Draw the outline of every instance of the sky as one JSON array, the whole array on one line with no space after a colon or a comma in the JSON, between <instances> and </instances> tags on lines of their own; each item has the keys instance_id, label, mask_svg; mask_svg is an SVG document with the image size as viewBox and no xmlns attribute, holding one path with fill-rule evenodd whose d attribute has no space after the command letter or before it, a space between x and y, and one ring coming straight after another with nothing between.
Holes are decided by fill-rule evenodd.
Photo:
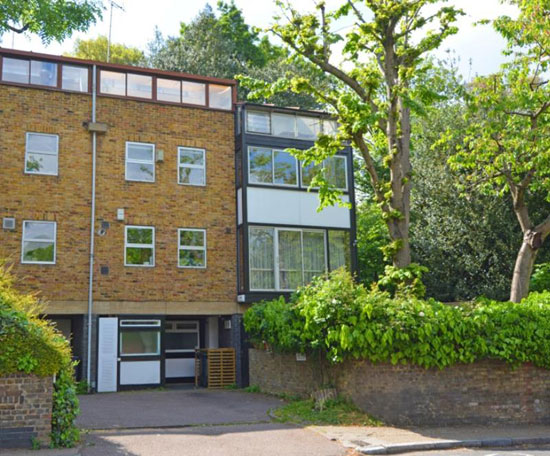
<instances>
[{"instance_id":1,"label":"sky","mask_svg":"<svg viewBox=\"0 0 550 456\"><path fill-rule=\"evenodd\" d=\"M499 0L450 0L449 3L463 9L466 14L458 23L460 29L458 34L447 39L436 55L443 58L447 51L452 51L460 59L459 68L465 78L469 79L477 74L482 75L496 71L503 60L501 54L504 42L489 26L474 26L475 22L486 18L491 19L503 14L515 15L515 9L501 4ZM190 22L208 2L215 7L217 0L142 0L115 0L124 10L113 8L112 31L112 41L139 48L146 51L148 42L153 39L156 25L164 36L178 35L180 22ZM62 43L53 43L45 47L38 38L5 33L1 38L0 43L2 47L53 54L61 54L72 50L75 38L93 38L100 34L108 35L110 11L106 9L103 19L85 33L77 33ZM278 11L273 0L235 0L236 5L241 8L248 24L260 27L266 27L273 23L273 17ZM314 8L315 0L295 0L293 6L303 11L308 11ZM341 4L343 0L326 0L328 9ZM337 25L344 32L349 23L342 23ZM105 4L109 4L111 0L104 0Z\"/></svg>"}]
</instances>

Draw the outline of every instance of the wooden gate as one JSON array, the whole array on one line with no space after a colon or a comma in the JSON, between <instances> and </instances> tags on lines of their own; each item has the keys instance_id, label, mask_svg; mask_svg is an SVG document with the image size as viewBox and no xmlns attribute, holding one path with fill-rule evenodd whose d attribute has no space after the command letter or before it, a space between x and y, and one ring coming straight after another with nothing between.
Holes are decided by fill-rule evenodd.
<instances>
[{"instance_id":1,"label":"wooden gate","mask_svg":"<svg viewBox=\"0 0 550 456\"><path fill-rule=\"evenodd\" d=\"M234 348L219 348L217 349L199 349L195 351L195 386L206 384L209 389L218 389L236 384L236 357ZM206 374L206 379L201 378ZM204 362L207 366L202 366Z\"/></svg>"}]
</instances>

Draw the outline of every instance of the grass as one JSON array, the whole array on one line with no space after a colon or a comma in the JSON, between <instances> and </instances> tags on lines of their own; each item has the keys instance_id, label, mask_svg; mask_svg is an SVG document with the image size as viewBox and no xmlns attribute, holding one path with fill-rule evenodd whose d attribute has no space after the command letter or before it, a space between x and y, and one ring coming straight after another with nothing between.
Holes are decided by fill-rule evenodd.
<instances>
[{"instance_id":1,"label":"grass","mask_svg":"<svg viewBox=\"0 0 550 456\"><path fill-rule=\"evenodd\" d=\"M314 400L295 400L273 411L273 416L280 422L288 422L298 424L329 425L354 426L381 426L381 422L358 409L353 403L340 398L333 400L327 400L323 410L316 409Z\"/></svg>"}]
</instances>

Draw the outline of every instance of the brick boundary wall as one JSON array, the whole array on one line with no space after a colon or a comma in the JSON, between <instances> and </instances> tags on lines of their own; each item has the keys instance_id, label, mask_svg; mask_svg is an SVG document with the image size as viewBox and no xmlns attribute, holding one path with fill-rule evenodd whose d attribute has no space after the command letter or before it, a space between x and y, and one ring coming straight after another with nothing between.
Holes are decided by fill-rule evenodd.
<instances>
[{"instance_id":1,"label":"brick boundary wall","mask_svg":"<svg viewBox=\"0 0 550 456\"><path fill-rule=\"evenodd\" d=\"M37 439L42 445L47 446L50 442L53 384L53 377L39 377L34 375L18 374L12 374L5 376L0 376L0 448L30 448L32 438Z\"/></svg>"},{"instance_id":2,"label":"brick boundary wall","mask_svg":"<svg viewBox=\"0 0 550 456\"><path fill-rule=\"evenodd\" d=\"M503 362L492 360L486 360L468 364L459 364L443 369L426 369L411 365L372 364L366 361L351 361L331 367L325 367L325 378L329 378L340 394L351 399L361 409L388 424L407 426L473 424L550 424L550 371L526 363L514 370ZM318 363L311 360L297 362L295 356L274 354L264 351L251 349L249 353L250 373L250 385L257 385L265 392L296 394L306 396L321 385L323 376Z\"/></svg>"}]
</instances>

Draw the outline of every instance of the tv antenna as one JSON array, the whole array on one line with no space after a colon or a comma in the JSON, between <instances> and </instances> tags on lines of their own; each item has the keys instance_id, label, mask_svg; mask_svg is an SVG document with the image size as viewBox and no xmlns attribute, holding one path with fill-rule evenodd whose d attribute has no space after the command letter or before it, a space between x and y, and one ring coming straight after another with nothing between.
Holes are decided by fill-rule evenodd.
<instances>
[{"instance_id":1,"label":"tv antenna","mask_svg":"<svg viewBox=\"0 0 550 456\"><path fill-rule=\"evenodd\" d=\"M107 57L107 63L110 62L110 57L111 39L112 23L113 11L113 7L115 7L125 12L124 7L112 0L110 2L110 12L109 31L108 36Z\"/></svg>"}]
</instances>

